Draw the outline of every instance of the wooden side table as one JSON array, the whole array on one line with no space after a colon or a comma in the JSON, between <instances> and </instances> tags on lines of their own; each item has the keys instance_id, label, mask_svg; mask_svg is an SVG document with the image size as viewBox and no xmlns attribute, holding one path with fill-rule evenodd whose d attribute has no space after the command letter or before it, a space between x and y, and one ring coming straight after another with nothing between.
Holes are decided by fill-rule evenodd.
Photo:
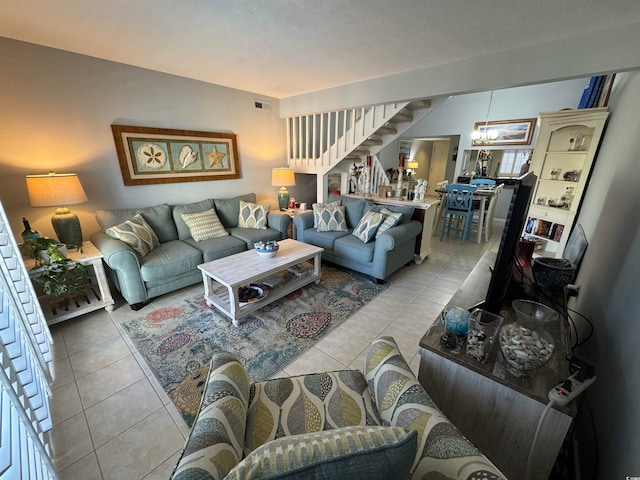
<instances>
[{"instance_id":1,"label":"wooden side table","mask_svg":"<svg viewBox=\"0 0 640 480\"><path fill-rule=\"evenodd\" d=\"M91 286L87 288L85 296L76 299L61 308L58 298L53 295L40 296L39 300L43 311L49 325L57 323L102 308L108 311L113 311L114 305L114 300L111 293L102 260L104 255L91 241L84 241L82 247L82 252L75 249L67 251L68 258L88 267L91 271L92 279L95 279L97 290ZM31 259L23 259L32 279L44 271L35 267L35 261Z\"/></svg>"},{"instance_id":2,"label":"wooden side table","mask_svg":"<svg viewBox=\"0 0 640 480\"><path fill-rule=\"evenodd\" d=\"M569 375L566 357L566 331L561 321L557 331L552 332L557 349L549 363L537 370L531 379L517 378L506 372L499 345L494 345L485 364L466 356L464 346L451 350L442 346L439 339L444 330L438 318L420 340L420 355L419 380L439 408L452 423L509 478L524 478L528 457L538 422L548 402L547 392ZM547 479L577 410L573 401L564 407L555 407L550 409L540 430L532 460L532 480ZM491 275L489 267L495 262L495 253L487 251L449 303L468 309L483 299ZM506 308L501 312L507 324L516 318L512 309Z\"/></svg>"}]
</instances>

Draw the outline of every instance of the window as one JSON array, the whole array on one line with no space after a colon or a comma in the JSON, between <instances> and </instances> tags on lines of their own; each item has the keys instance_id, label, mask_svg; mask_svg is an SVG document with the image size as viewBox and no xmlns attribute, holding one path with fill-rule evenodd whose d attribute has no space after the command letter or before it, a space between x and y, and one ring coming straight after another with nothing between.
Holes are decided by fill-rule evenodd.
<instances>
[{"instance_id":1,"label":"window","mask_svg":"<svg viewBox=\"0 0 640 480\"><path fill-rule=\"evenodd\" d=\"M532 150L528 149L524 150L508 149L503 150L503 154L498 173L498 176L519 176L522 166L532 157Z\"/></svg>"}]
</instances>

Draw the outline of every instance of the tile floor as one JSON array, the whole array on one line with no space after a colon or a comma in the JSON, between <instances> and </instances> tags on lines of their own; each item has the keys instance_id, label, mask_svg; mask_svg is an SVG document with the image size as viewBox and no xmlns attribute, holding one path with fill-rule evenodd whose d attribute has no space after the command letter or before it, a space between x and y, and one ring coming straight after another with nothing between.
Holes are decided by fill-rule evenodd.
<instances>
[{"instance_id":1,"label":"tile floor","mask_svg":"<svg viewBox=\"0 0 640 480\"><path fill-rule=\"evenodd\" d=\"M121 322L140 316L151 310L176 302L182 297L203 295L202 286L196 286L159 297L141 311L134 312L120 299L111 313L102 310L60 323L52 326L55 380L51 405L53 421L52 439L55 456L54 461L61 479L105 480L168 479L177 460L189 431L163 390L119 326ZM421 264L403 268L389 278L390 286L373 301L332 331L304 354L274 376L286 376L348 368L362 369L370 341L381 334L394 336L401 351L417 374L419 364L419 340L485 251L498 248L501 231L498 227L488 243L478 244L468 241L463 246L455 236L443 242L433 236L431 256Z\"/></svg>"}]
</instances>

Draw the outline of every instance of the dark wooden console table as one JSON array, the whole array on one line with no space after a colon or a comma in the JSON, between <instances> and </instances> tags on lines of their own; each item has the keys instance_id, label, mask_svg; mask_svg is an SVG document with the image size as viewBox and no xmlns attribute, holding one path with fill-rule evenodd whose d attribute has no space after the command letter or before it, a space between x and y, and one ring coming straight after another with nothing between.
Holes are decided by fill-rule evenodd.
<instances>
[{"instance_id":1,"label":"dark wooden console table","mask_svg":"<svg viewBox=\"0 0 640 480\"><path fill-rule=\"evenodd\" d=\"M557 349L547 365L538 369L532 379L517 378L506 371L499 344L495 343L485 364L466 356L464 345L453 350L448 349L439 344L443 328L438 319L420 340L421 359L419 371L419 380L442 411L462 433L502 470L509 479L524 478L529 453L538 422L548 401L547 392L569 375L566 354L566 334L562 318L556 331L552 333ZM547 479L576 411L573 401L565 407L552 408L548 413L542 427L532 461L532 479ZM495 263L495 253L488 252L482 258L449 303L468 309L484 300L491 275L490 268ZM509 304L501 313L506 324L515 320L515 314Z\"/></svg>"}]
</instances>

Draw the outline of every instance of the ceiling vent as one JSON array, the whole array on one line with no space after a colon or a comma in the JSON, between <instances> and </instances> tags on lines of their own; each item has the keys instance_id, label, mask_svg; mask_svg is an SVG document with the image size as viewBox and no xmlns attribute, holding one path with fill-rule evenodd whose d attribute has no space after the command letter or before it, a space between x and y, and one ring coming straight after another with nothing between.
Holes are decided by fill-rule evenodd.
<instances>
[{"instance_id":1,"label":"ceiling vent","mask_svg":"<svg viewBox=\"0 0 640 480\"><path fill-rule=\"evenodd\" d=\"M254 109L266 111L271 111L272 109L271 103L267 101L262 100L254 99L253 103L254 107Z\"/></svg>"}]
</instances>

